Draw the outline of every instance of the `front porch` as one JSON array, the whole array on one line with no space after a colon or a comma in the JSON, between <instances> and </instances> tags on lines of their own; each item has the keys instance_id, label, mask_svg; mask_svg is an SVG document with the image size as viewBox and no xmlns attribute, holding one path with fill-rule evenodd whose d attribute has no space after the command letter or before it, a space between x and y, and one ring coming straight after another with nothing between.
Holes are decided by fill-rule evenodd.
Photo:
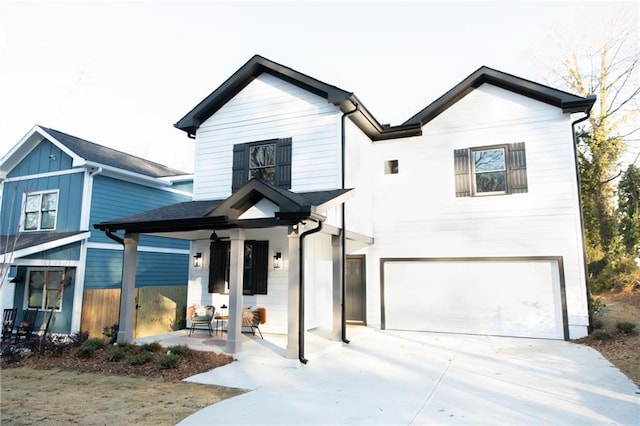
<instances>
[{"instance_id":1,"label":"front porch","mask_svg":"<svg viewBox=\"0 0 640 426\"><path fill-rule=\"evenodd\" d=\"M254 337L251 333L242 333L241 339L242 343L242 351L233 355L235 360L251 364L266 365L274 365L295 368L301 365L298 359L286 358L287 334L263 333L264 340L257 333ZM215 329L213 336L209 336L208 331L197 329L190 337L188 328L163 334L135 339L133 343L138 344L157 342L164 347L179 345L184 345L194 350L220 353L224 352L227 341L227 333ZM305 332L305 340L306 358L311 361L319 358L328 352L340 347L345 344L340 341L331 340L331 330L323 328L317 328ZM356 325L347 325L349 338L357 337L373 330L369 327Z\"/></svg>"}]
</instances>

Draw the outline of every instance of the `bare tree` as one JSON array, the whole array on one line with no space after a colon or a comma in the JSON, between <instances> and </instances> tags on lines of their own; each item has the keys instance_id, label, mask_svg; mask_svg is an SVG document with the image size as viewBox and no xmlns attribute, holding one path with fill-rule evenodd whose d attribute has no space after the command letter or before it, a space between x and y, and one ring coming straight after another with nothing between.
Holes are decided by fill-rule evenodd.
<instances>
[{"instance_id":1,"label":"bare tree","mask_svg":"<svg viewBox=\"0 0 640 426\"><path fill-rule=\"evenodd\" d=\"M550 67L554 84L562 84L569 91L584 96L597 94L597 101L587 121L577 130L578 156L581 178L581 185L587 252L591 272L597 273L624 253L619 228L619 219L615 201L616 180L623 172L621 158L629 144L637 142L638 129L637 120L640 110L640 87L638 80L640 60L637 23L630 23L623 14L619 13L615 17L607 21L602 31L589 27L589 34L582 35L576 34L573 43L560 41L562 53L555 65Z\"/></svg>"}]
</instances>

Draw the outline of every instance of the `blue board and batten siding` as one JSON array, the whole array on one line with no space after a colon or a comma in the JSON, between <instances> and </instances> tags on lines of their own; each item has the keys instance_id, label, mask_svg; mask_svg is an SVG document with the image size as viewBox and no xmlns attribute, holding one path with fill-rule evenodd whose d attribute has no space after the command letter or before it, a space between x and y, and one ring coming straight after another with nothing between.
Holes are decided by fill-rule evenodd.
<instances>
[{"instance_id":1,"label":"blue board and batten siding","mask_svg":"<svg viewBox=\"0 0 640 426\"><path fill-rule=\"evenodd\" d=\"M58 147L45 139L40 143L21 161L6 175L9 178L32 175L32 174L53 172L67 170L72 168L72 158L66 154Z\"/></svg>"}]
</instances>

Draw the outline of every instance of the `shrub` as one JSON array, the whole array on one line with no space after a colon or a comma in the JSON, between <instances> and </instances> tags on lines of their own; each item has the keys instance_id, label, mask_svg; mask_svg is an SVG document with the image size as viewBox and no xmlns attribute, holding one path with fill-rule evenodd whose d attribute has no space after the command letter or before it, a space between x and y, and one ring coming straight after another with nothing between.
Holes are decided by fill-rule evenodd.
<instances>
[{"instance_id":1,"label":"shrub","mask_svg":"<svg viewBox=\"0 0 640 426\"><path fill-rule=\"evenodd\" d=\"M142 365L147 363L153 360L155 357L153 353L149 351L143 351L142 353L138 354L131 359L130 364L133 365Z\"/></svg>"},{"instance_id":2,"label":"shrub","mask_svg":"<svg viewBox=\"0 0 640 426\"><path fill-rule=\"evenodd\" d=\"M105 344L104 340L96 338L92 338L87 340L76 350L75 355L82 358L88 358L92 357L98 349L104 348Z\"/></svg>"},{"instance_id":3,"label":"shrub","mask_svg":"<svg viewBox=\"0 0 640 426\"><path fill-rule=\"evenodd\" d=\"M161 344L157 342L153 342L151 343L147 343L142 345L142 350L146 352L159 352L162 348Z\"/></svg>"},{"instance_id":4,"label":"shrub","mask_svg":"<svg viewBox=\"0 0 640 426\"><path fill-rule=\"evenodd\" d=\"M611 335L605 330L596 330L591 334L591 338L595 340L604 341L606 341L611 339Z\"/></svg>"},{"instance_id":5,"label":"shrub","mask_svg":"<svg viewBox=\"0 0 640 426\"><path fill-rule=\"evenodd\" d=\"M167 353L160 359L159 364L160 368L165 369L173 369L177 368L183 357L174 353Z\"/></svg>"},{"instance_id":6,"label":"shrub","mask_svg":"<svg viewBox=\"0 0 640 426\"><path fill-rule=\"evenodd\" d=\"M190 349L185 345L176 345L174 346L170 346L167 353L170 354L176 355L182 357L186 356L188 352L189 353Z\"/></svg>"},{"instance_id":7,"label":"shrub","mask_svg":"<svg viewBox=\"0 0 640 426\"><path fill-rule=\"evenodd\" d=\"M602 329L604 325L603 321L600 319L599 318L595 318L593 321L593 328L596 329Z\"/></svg>"},{"instance_id":8,"label":"shrub","mask_svg":"<svg viewBox=\"0 0 640 426\"><path fill-rule=\"evenodd\" d=\"M625 321L621 322L617 322L616 325L617 330L618 330L623 333L627 334L631 334L633 333L636 326L636 324L631 322Z\"/></svg>"},{"instance_id":9,"label":"shrub","mask_svg":"<svg viewBox=\"0 0 640 426\"><path fill-rule=\"evenodd\" d=\"M620 291L627 291L640 288L640 269L633 258L629 257L625 257L615 262L607 263L594 277L589 279L589 285L592 291L598 293L613 289Z\"/></svg>"},{"instance_id":10,"label":"shrub","mask_svg":"<svg viewBox=\"0 0 640 426\"><path fill-rule=\"evenodd\" d=\"M126 349L116 346L110 350L106 357L106 360L110 362L118 362L125 358L127 351Z\"/></svg>"}]
</instances>

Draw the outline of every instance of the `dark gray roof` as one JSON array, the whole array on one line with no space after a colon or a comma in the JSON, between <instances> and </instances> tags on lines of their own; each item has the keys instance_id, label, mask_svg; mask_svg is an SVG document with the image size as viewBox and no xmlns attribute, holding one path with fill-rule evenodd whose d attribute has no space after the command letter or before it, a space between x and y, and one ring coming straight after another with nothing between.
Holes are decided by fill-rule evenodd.
<instances>
[{"instance_id":1,"label":"dark gray roof","mask_svg":"<svg viewBox=\"0 0 640 426\"><path fill-rule=\"evenodd\" d=\"M329 102L339 107L343 113L354 112L348 116L359 128L373 140L380 140L419 135L421 126L405 125L386 127L380 124L377 120L357 98L354 94L311 77L258 55L255 55L220 86L177 122L174 126L194 136L198 127L258 76L263 73L268 73L292 84L324 98Z\"/></svg>"},{"instance_id":2,"label":"dark gray roof","mask_svg":"<svg viewBox=\"0 0 640 426\"><path fill-rule=\"evenodd\" d=\"M518 77L483 66L470 75L457 85L435 101L406 121L403 125L413 125L418 124L422 126L443 112L471 91L485 83L491 84L562 109L564 113L589 112L595 101L595 95L585 98L578 96Z\"/></svg>"},{"instance_id":3,"label":"dark gray roof","mask_svg":"<svg viewBox=\"0 0 640 426\"><path fill-rule=\"evenodd\" d=\"M16 235L0 235L0 254L4 254L6 252L16 251L66 238L83 233L88 231L73 231L71 232L23 232L18 235L16 240Z\"/></svg>"},{"instance_id":4,"label":"dark gray roof","mask_svg":"<svg viewBox=\"0 0 640 426\"><path fill-rule=\"evenodd\" d=\"M340 189L296 193L277 187L253 178L235 193L225 200L207 200L184 202L167 206L125 217L94 224L95 229L114 231L125 230L133 232L171 232L202 229L214 229L238 226L228 214L229 210L225 208L225 204L243 203L249 200L255 201L270 194L274 201L281 206L286 206L287 211L282 213L290 213L297 217L301 216L309 217L313 206L319 206L352 190ZM278 224L278 218L271 218L266 225L274 226ZM286 220L294 218L285 218L281 224Z\"/></svg>"},{"instance_id":5,"label":"dark gray roof","mask_svg":"<svg viewBox=\"0 0 640 426\"><path fill-rule=\"evenodd\" d=\"M41 126L48 133L74 153L88 161L156 178L183 175L187 173L129 154L106 147L62 132Z\"/></svg>"},{"instance_id":6,"label":"dark gray roof","mask_svg":"<svg viewBox=\"0 0 640 426\"><path fill-rule=\"evenodd\" d=\"M584 98L483 66L438 99L400 125L384 127L352 93L315 79L304 74L260 56L255 55L220 86L174 125L190 135L194 135L199 126L258 76L263 73L268 73L297 86L323 97L340 108L343 113L355 112L348 117L373 141L392 139L420 135L422 126L448 108L472 90L484 83L489 83L560 108L565 112L588 112L595 101L595 95Z\"/></svg>"}]
</instances>

